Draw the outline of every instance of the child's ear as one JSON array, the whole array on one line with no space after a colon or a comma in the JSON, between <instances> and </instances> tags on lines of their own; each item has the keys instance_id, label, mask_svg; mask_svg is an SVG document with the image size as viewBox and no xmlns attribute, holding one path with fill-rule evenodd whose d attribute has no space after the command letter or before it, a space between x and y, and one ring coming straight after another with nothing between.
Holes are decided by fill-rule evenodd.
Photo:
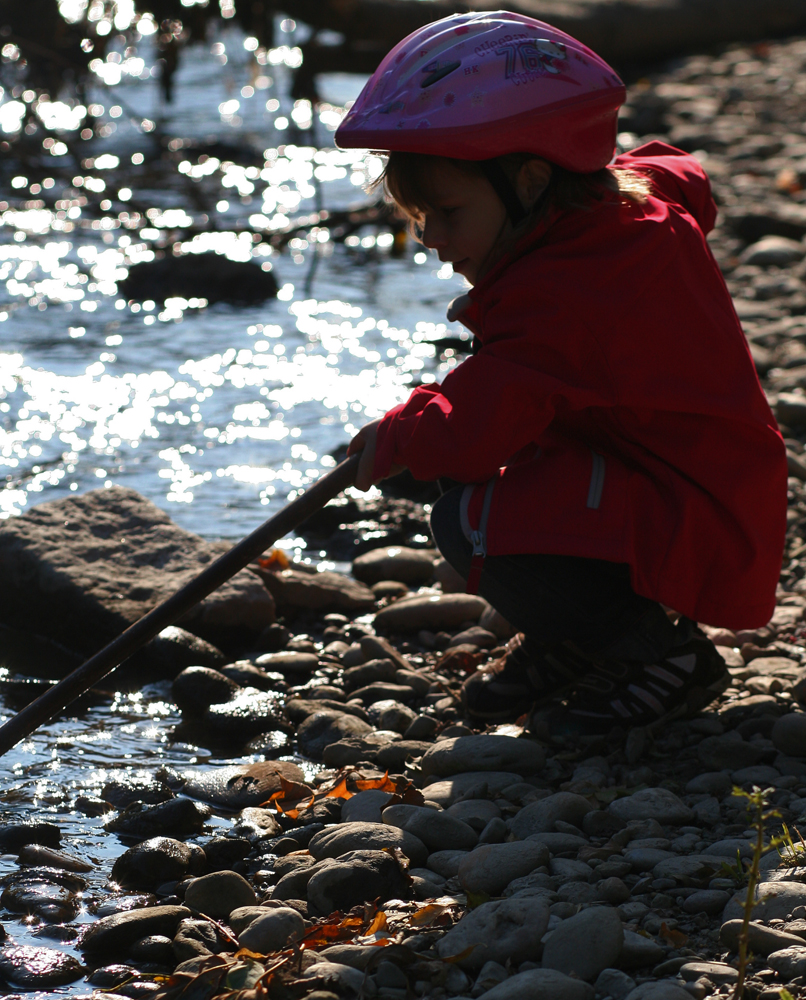
<instances>
[{"instance_id":1,"label":"child's ear","mask_svg":"<svg viewBox=\"0 0 806 1000\"><path fill-rule=\"evenodd\" d=\"M539 158L534 158L527 161L520 167L516 180L516 192L525 209L530 210L535 204L547 186L551 177L552 167L548 162Z\"/></svg>"}]
</instances>

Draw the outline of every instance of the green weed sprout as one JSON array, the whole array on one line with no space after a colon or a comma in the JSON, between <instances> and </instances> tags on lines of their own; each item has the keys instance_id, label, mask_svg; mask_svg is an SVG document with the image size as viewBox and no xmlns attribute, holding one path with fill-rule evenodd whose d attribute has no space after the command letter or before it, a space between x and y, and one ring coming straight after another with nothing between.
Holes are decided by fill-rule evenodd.
<instances>
[{"instance_id":1,"label":"green weed sprout","mask_svg":"<svg viewBox=\"0 0 806 1000\"><path fill-rule=\"evenodd\" d=\"M806 846L801 837L801 845L795 845L785 828L785 835L765 842L765 821L781 816L778 811L768 809L770 794L774 792L773 788L761 789L755 785L749 793L735 785L732 792L734 796L747 799L749 823L755 834L752 857L747 874L747 886L745 900L742 905L743 919L739 937L738 977L731 1000L742 1000L749 958L748 944L750 920L755 903L755 891L759 881L760 860L764 851L772 847L779 848L784 844L784 852L779 851L780 856L787 860L796 858L806 851Z\"/></svg>"}]
</instances>

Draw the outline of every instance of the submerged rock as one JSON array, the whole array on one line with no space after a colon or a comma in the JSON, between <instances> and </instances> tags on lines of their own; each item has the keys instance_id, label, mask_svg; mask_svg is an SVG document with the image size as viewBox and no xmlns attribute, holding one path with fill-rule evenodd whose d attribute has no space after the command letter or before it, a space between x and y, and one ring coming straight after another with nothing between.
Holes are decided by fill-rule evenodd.
<instances>
[{"instance_id":1,"label":"submerged rock","mask_svg":"<svg viewBox=\"0 0 806 1000\"><path fill-rule=\"evenodd\" d=\"M86 873L94 870L92 865L68 854L39 845L33 844L22 848L19 853L20 864L27 866L46 866L76 873Z\"/></svg>"},{"instance_id":2,"label":"submerged rock","mask_svg":"<svg viewBox=\"0 0 806 1000\"><path fill-rule=\"evenodd\" d=\"M174 794L170 788L162 781L156 778L148 780L139 780L129 777L122 779L115 779L106 783L102 789L100 797L106 802L118 809L123 809L136 802L151 804L161 803L173 798Z\"/></svg>"},{"instance_id":3,"label":"submerged rock","mask_svg":"<svg viewBox=\"0 0 806 1000\"><path fill-rule=\"evenodd\" d=\"M71 889L44 879L22 872L4 889L0 900L0 904L12 912L35 915L48 922L61 923L71 920L76 916L80 903Z\"/></svg>"}]
</instances>

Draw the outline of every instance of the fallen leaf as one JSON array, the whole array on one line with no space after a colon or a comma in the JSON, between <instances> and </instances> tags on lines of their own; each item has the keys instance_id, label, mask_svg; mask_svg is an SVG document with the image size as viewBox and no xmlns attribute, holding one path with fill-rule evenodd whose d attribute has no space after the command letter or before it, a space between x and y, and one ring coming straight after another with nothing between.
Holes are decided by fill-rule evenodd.
<instances>
[{"instance_id":1,"label":"fallen leaf","mask_svg":"<svg viewBox=\"0 0 806 1000\"><path fill-rule=\"evenodd\" d=\"M327 798L334 797L332 798L348 799L353 797L354 793L348 790L346 777L342 777L341 779L335 787L325 793L323 797Z\"/></svg>"},{"instance_id":2,"label":"fallen leaf","mask_svg":"<svg viewBox=\"0 0 806 1000\"><path fill-rule=\"evenodd\" d=\"M287 554L281 549L277 548L273 548L267 556L259 557L256 561L261 568L274 571L289 569L290 563Z\"/></svg>"},{"instance_id":3,"label":"fallen leaf","mask_svg":"<svg viewBox=\"0 0 806 1000\"><path fill-rule=\"evenodd\" d=\"M437 903L430 903L416 911L409 917L408 922L410 926L419 927L428 926L440 920L448 911L448 907Z\"/></svg>"},{"instance_id":4,"label":"fallen leaf","mask_svg":"<svg viewBox=\"0 0 806 1000\"><path fill-rule=\"evenodd\" d=\"M475 944L469 946L461 952L457 954L444 959L445 963L454 964L462 961L470 955L477 945Z\"/></svg>"},{"instance_id":5,"label":"fallen leaf","mask_svg":"<svg viewBox=\"0 0 806 1000\"><path fill-rule=\"evenodd\" d=\"M367 929L364 933L365 937L388 929L388 925L385 911L379 910Z\"/></svg>"},{"instance_id":6,"label":"fallen leaf","mask_svg":"<svg viewBox=\"0 0 806 1000\"><path fill-rule=\"evenodd\" d=\"M688 936L682 932L669 928L664 921L661 926L660 937L667 943L677 948L685 945L688 941Z\"/></svg>"}]
</instances>

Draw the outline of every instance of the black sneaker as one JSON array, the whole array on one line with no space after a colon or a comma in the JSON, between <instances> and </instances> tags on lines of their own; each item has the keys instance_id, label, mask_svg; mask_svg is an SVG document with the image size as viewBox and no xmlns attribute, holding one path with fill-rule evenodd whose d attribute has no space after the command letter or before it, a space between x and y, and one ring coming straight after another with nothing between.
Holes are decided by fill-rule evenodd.
<instances>
[{"instance_id":1,"label":"black sneaker","mask_svg":"<svg viewBox=\"0 0 806 1000\"><path fill-rule=\"evenodd\" d=\"M675 717L695 714L715 699L729 686L731 678L724 661L711 641L703 637L696 636L683 645L675 648L667 658L655 664L622 661L600 665L582 678L565 704L550 706L533 712L529 725L531 732L542 739L572 736L606 734L613 729L651 726Z\"/></svg>"},{"instance_id":2,"label":"black sneaker","mask_svg":"<svg viewBox=\"0 0 806 1000\"><path fill-rule=\"evenodd\" d=\"M506 646L506 652L499 658L472 675L463 683L462 701L468 715L474 720L492 722L514 719L529 711L536 703L541 704L576 685L591 669L593 662L574 650L563 646L550 650L519 632Z\"/></svg>"}]
</instances>

